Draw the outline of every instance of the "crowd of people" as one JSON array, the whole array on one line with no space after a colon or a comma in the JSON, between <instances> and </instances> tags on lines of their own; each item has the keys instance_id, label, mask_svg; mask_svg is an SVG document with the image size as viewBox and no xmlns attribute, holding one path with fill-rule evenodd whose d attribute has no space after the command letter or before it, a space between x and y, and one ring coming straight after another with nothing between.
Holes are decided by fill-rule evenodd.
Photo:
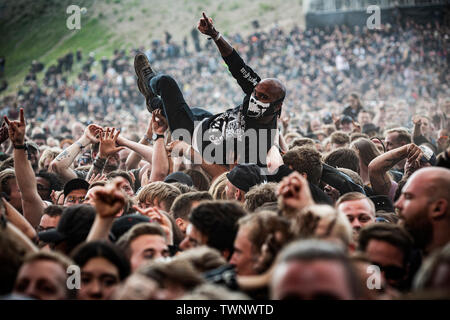
<instances>
[{"instance_id":1,"label":"crowd of people","mask_svg":"<svg viewBox=\"0 0 450 320\"><path fill-rule=\"evenodd\" d=\"M278 28L228 36L218 33L210 19L204 14L197 29L211 39L204 42L197 41L189 51L186 41L176 45L167 32L165 41L154 41L148 49L117 50L110 59L89 54L85 59L81 50L67 54L47 69L36 60L19 91L1 101L0 161L0 298L5 299L129 299L133 300L212 299L314 299L360 300L365 299L449 299L450 280L450 116L449 27L433 23L419 25L410 20L377 31L343 26L322 29ZM185 128L191 135L211 129L224 135L223 140L238 139L242 119L244 131L250 128L275 129L264 158L252 163L233 153L232 162L212 162L203 157L204 145L175 138L175 129ZM80 72L74 80L70 78L76 69Z\"/></svg>"}]
</instances>

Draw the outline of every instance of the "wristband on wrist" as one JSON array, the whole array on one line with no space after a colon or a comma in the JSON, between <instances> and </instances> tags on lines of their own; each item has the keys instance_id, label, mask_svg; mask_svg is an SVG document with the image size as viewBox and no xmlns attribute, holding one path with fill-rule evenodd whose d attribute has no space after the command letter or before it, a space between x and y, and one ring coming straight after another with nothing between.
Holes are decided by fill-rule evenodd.
<instances>
[{"instance_id":1,"label":"wristband on wrist","mask_svg":"<svg viewBox=\"0 0 450 320\"><path fill-rule=\"evenodd\" d=\"M24 150L27 154L28 161L29 160L31 160L31 155L28 148L28 144L26 143L25 143L21 145L17 145L13 144L14 149L20 149Z\"/></svg>"},{"instance_id":2,"label":"wristband on wrist","mask_svg":"<svg viewBox=\"0 0 450 320\"><path fill-rule=\"evenodd\" d=\"M217 35L214 37L212 37L212 36L207 39L210 40L211 40L211 39L215 41L218 41L222 35L221 34L220 32L217 32Z\"/></svg>"}]
</instances>

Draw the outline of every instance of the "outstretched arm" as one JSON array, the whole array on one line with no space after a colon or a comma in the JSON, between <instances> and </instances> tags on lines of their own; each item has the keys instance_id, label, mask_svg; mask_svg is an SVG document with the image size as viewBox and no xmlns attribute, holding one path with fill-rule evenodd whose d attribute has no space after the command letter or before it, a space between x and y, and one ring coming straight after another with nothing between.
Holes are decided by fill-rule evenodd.
<instances>
[{"instance_id":1,"label":"outstretched arm","mask_svg":"<svg viewBox=\"0 0 450 320\"><path fill-rule=\"evenodd\" d=\"M126 166L127 170L136 169L138 168L139 163L142 159L142 156L137 152L133 150L132 151L129 155L126 161ZM139 145L140 144L148 146L149 145L149 141L152 136L151 121L151 119L147 128L146 133L143 138L139 141Z\"/></svg>"},{"instance_id":2,"label":"outstretched arm","mask_svg":"<svg viewBox=\"0 0 450 320\"><path fill-rule=\"evenodd\" d=\"M262 79L247 65L233 48L215 28L211 18L208 18L203 12L203 18L200 19L198 26L198 30L202 33L211 37L215 42L225 62L228 66L231 73L241 87L244 92L248 95L252 93L255 87Z\"/></svg>"},{"instance_id":3,"label":"outstretched arm","mask_svg":"<svg viewBox=\"0 0 450 320\"><path fill-rule=\"evenodd\" d=\"M124 146L128 148L136 153L140 156L146 161L150 163L152 162L153 151L153 147L150 146L145 144L144 140L146 140L145 138L143 139L138 143L135 142L127 139L122 136L119 136L116 141L119 146ZM127 167L128 165L128 159L127 161ZM130 154L129 159L131 155L132 154Z\"/></svg>"},{"instance_id":4,"label":"outstretched arm","mask_svg":"<svg viewBox=\"0 0 450 320\"><path fill-rule=\"evenodd\" d=\"M14 168L18 186L21 193L23 212L24 216L33 227L38 227L44 208L43 202L37 191L37 185L35 175L30 162L27 157L27 151L24 145L26 126L24 115L24 111L21 107L20 112L20 121L10 121L5 115L5 121L9 127L9 136L11 141L14 146L13 159L14 157Z\"/></svg>"},{"instance_id":5,"label":"outstretched arm","mask_svg":"<svg viewBox=\"0 0 450 320\"><path fill-rule=\"evenodd\" d=\"M198 30L202 33L211 37L215 42L217 47L224 58L228 56L233 52L233 48L215 28L211 18L207 17L203 11L203 18L201 18L198 24Z\"/></svg>"}]
</instances>

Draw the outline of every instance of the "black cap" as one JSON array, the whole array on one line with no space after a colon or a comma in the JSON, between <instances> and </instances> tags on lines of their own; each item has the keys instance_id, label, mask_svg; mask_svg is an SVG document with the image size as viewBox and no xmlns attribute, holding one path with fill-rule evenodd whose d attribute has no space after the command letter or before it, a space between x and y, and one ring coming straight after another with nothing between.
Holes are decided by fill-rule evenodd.
<instances>
[{"instance_id":1,"label":"black cap","mask_svg":"<svg viewBox=\"0 0 450 320\"><path fill-rule=\"evenodd\" d=\"M374 131L378 133L379 129L380 128L376 126L372 123L366 123L368 124L364 124L362 128L362 133L366 134L370 132L372 132Z\"/></svg>"},{"instance_id":2,"label":"black cap","mask_svg":"<svg viewBox=\"0 0 450 320\"><path fill-rule=\"evenodd\" d=\"M386 196L382 195L378 195L376 196L370 196L369 198L371 199L375 206L375 211L381 211L390 212L394 212L394 207L392 201Z\"/></svg>"},{"instance_id":3,"label":"black cap","mask_svg":"<svg viewBox=\"0 0 450 320\"><path fill-rule=\"evenodd\" d=\"M33 141L27 141L26 143L29 149L30 148L31 148L37 151L39 151L39 146Z\"/></svg>"},{"instance_id":4,"label":"black cap","mask_svg":"<svg viewBox=\"0 0 450 320\"><path fill-rule=\"evenodd\" d=\"M49 243L58 243L62 241L67 240L74 244L75 243L80 243L86 239L94 221L96 213L94 207L84 204L79 205L75 205L64 209L59 222L56 228L51 230L40 232L38 234L40 240Z\"/></svg>"},{"instance_id":5,"label":"black cap","mask_svg":"<svg viewBox=\"0 0 450 320\"><path fill-rule=\"evenodd\" d=\"M193 186L193 182L191 177L185 173L180 171L178 171L170 174L165 178L164 182L169 183L178 182L186 185L191 187Z\"/></svg>"},{"instance_id":6,"label":"black cap","mask_svg":"<svg viewBox=\"0 0 450 320\"><path fill-rule=\"evenodd\" d=\"M88 190L90 185L89 184L87 181L82 179L77 178L69 181L64 185L64 197L68 197L67 196L70 192L74 190L85 189L86 191Z\"/></svg>"},{"instance_id":7,"label":"black cap","mask_svg":"<svg viewBox=\"0 0 450 320\"><path fill-rule=\"evenodd\" d=\"M226 174L228 180L236 187L244 191L244 192L248 192L253 186L263 183L267 182L265 175L261 174L261 169L255 164L239 164L230 171L230 172Z\"/></svg>"},{"instance_id":8,"label":"black cap","mask_svg":"<svg viewBox=\"0 0 450 320\"><path fill-rule=\"evenodd\" d=\"M152 221L149 217L139 214L131 214L129 215L122 216L116 219L112 225L110 232L109 237L112 242L116 242L120 237L135 225L141 223L148 223Z\"/></svg>"},{"instance_id":9,"label":"black cap","mask_svg":"<svg viewBox=\"0 0 450 320\"><path fill-rule=\"evenodd\" d=\"M341 122L342 123L352 123L353 121L353 120L350 116L346 115L342 117Z\"/></svg>"}]
</instances>

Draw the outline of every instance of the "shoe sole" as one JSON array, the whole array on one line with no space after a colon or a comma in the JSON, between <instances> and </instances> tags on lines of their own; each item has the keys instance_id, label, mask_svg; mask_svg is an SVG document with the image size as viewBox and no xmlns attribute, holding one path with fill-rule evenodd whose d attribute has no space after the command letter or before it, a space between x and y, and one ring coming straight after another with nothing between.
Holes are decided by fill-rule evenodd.
<instances>
[{"instance_id":1,"label":"shoe sole","mask_svg":"<svg viewBox=\"0 0 450 320\"><path fill-rule=\"evenodd\" d=\"M146 56L142 53L138 53L135 57L134 64L135 73L137 77L137 83L139 91L143 94L146 100L146 105L147 109L151 114L153 110L151 107L150 102L152 97L154 96L153 93L147 90L139 71L138 67L137 66L137 61L139 56L143 56L147 62L150 69L154 72L150 65Z\"/></svg>"},{"instance_id":2,"label":"shoe sole","mask_svg":"<svg viewBox=\"0 0 450 320\"><path fill-rule=\"evenodd\" d=\"M135 74L137 75L138 81L139 83L140 81L140 86L138 86L141 93L145 96L149 95L149 96L154 94L152 92L148 92L144 83L143 82L143 78L140 73L140 71L137 65L138 59L141 55L146 60L149 67L152 71L153 73L153 70L150 65L146 56L142 53L138 53L135 57L134 64Z\"/></svg>"}]
</instances>

